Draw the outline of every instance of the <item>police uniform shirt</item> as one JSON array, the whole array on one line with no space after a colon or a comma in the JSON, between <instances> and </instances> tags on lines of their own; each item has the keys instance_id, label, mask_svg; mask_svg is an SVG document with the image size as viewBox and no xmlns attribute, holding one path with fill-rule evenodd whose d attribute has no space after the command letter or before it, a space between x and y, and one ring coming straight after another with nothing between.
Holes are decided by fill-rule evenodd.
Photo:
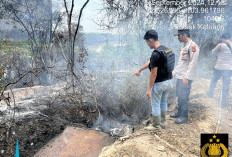
<instances>
[{"instance_id":1,"label":"police uniform shirt","mask_svg":"<svg viewBox=\"0 0 232 157\"><path fill-rule=\"evenodd\" d=\"M194 76L194 71L198 61L199 52L199 48L197 44L191 40L187 43L186 43L181 47L180 54L178 62L178 64L175 68L173 72L174 72L176 78L179 79L184 79L184 78L189 80L193 80Z\"/></svg>"},{"instance_id":2,"label":"police uniform shirt","mask_svg":"<svg viewBox=\"0 0 232 157\"><path fill-rule=\"evenodd\" d=\"M155 81L156 83L158 82L162 82L167 80L172 79L172 75L167 74L167 73L165 74L161 72L164 68L166 68L164 63L166 62L164 57L160 55L162 54L158 52L161 51L170 50L171 53L171 49L169 49L166 47L162 45L161 45L156 49L154 50L151 56L150 60L149 69L153 68L158 67L157 76Z\"/></svg>"}]
</instances>

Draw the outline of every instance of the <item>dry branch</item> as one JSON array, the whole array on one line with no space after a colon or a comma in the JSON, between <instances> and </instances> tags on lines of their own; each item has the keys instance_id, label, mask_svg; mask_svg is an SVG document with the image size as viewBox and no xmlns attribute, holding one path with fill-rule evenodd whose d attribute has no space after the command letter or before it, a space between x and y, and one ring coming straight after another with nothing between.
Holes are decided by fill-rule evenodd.
<instances>
[{"instance_id":1,"label":"dry branch","mask_svg":"<svg viewBox=\"0 0 232 157\"><path fill-rule=\"evenodd\" d=\"M9 82L5 85L2 87L0 94L0 101L3 101L1 100L5 101L8 106L10 106L10 102L9 100L10 98L8 94L8 97L5 97L4 92L8 86L18 83L19 81L29 74L33 74L34 76L38 76L38 74L46 69L47 68L43 67L41 68L36 68L26 72L23 74L18 78L11 82Z\"/></svg>"}]
</instances>

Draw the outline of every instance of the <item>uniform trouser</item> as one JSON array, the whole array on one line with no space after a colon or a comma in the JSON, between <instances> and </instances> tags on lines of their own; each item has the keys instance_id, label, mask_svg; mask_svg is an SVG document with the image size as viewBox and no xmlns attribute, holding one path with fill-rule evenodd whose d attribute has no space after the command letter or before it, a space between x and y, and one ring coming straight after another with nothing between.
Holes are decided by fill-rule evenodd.
<instances>
[{"instance_id":1,"label":"uniform trouser","mask_svg":"<svg viewBox=\"0 0 232 157\"><path fill-rule=\"evenodd\" d=\"M189 109L188 104L190 92L191 88L192 80L188 80L188 84L184 85L182 79L177 79L176 86L176 95L178 98L178 111L180 115L180 117L184 117L188 118L188 113Z\"/></svg>"},{"instance_id":2,"label":"uniform trouser","mask_svg":"<svg viewBox=\"0 0 232 157\"><path fill-rule=\"evenodd\" d=\"M172 80L168 80L166 81L155 83L154 84L152 88L151 97L152 113L153 116L160 116L161 112L166 112L167 110L167 101L168 95L170 92L173 86L172 84Z\"/></svg>"},{"instance_id":3,"label":"uniform trouser","mask_svg":"<svg viewBox=\"0 0 232 157\"><path fill-rule=\"evenodd\" d=\"M215 88L218 80L222 77L223 82L222 93L222 99L221 101L222 105L226 105L228 99L229 89L230 83L230 79L232 74L232 70L222 70L214 69L214 71L210 86L210 92L212 96L214 92L214 90Z\"/></svg>"}]
</instances>

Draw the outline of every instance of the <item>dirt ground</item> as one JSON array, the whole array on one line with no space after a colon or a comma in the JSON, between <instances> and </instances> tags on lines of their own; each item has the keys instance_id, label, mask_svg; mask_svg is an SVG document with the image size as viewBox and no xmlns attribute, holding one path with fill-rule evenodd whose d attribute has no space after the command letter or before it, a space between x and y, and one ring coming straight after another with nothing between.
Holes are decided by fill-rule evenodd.
<instances>
[{"instance_id":1,"label":"dirt ground","mask_svg":"<svg viewBox=\"0 0 232 157\"><path fill-rule=\"evenodd\" d=\"M169 117L173 112L176 105L177 104L170 106L167 118L167 126L165 130L164 129L156 135L153 133L145 130L140 125L135 132L131 135L125 138L125 140L119 140L111 146L105 148L100 155L100 157L161 157L167 156L171 157L180 156L185 156L189 157L194 156L200 156L200 133L216 133L216 127L219 115L219 100L220 90L223 83L219 82L215 92L215 98L207 98L206 92L209 86L210 80L204 79L199 79L193 83L192 88L189 105L190 107L190 119L188 124L178 125L174 123L175 119ZM232 97L230 94L230 103L228 107L222 109L222 113L221 122L219 126L218 133L229 133L229 151L231 156L231 151L232 139L231 135L232 131L232 103L231 99Z\"/></svg>"},{"instance_id":2,"label":"dirt ground","mask_svg":"<svg viewBox=\"0 0 232 157\"><path fill-rule=\"evenodd\" d=\"M103 147L107 146L113 143L114 142L114 138L105 133L99 131L74 127L70 127L68 126L61 135L60 135L53 140L52 140L44 147L33 156L36 157L98 157Z\"/></svg>"}]
</instances>

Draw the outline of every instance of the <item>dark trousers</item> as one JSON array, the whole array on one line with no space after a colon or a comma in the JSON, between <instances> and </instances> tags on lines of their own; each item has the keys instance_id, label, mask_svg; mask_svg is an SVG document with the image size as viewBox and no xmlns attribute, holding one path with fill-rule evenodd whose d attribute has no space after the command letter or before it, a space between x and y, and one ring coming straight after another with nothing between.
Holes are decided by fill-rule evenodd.
<instances>
[{"instance_id":1,"label":"dark trousers","mask_svg":"<svg viewBox=\"0 0 232 157\"><path fill-rule=\"evenodd\" d=\"M210 86L210 91L209 91L212 96L213 96L216 85L218 80L222 77L223 82L222 93L222 98L221 102L222 106L225 106L227 104L229 91L230 81L231 76L232 74L232 70L222 70L214 69L214 71Z\"/></svg>"},{"instance_id":2,"label":"dark trousers","mask_svg":"<svg viewBox=\"0 0 232 157\"><path fill-rule=\"evenodd\" d=\"M180 115L180 117L184 117L188 118L188 113L189 109L188 104L190 92L191 88L192 80L190 80L189 79L188 84L184 85L182 79L177 79L176 86L176 95L178 98L178 112Z\"/></svg>"}]
</instances>

